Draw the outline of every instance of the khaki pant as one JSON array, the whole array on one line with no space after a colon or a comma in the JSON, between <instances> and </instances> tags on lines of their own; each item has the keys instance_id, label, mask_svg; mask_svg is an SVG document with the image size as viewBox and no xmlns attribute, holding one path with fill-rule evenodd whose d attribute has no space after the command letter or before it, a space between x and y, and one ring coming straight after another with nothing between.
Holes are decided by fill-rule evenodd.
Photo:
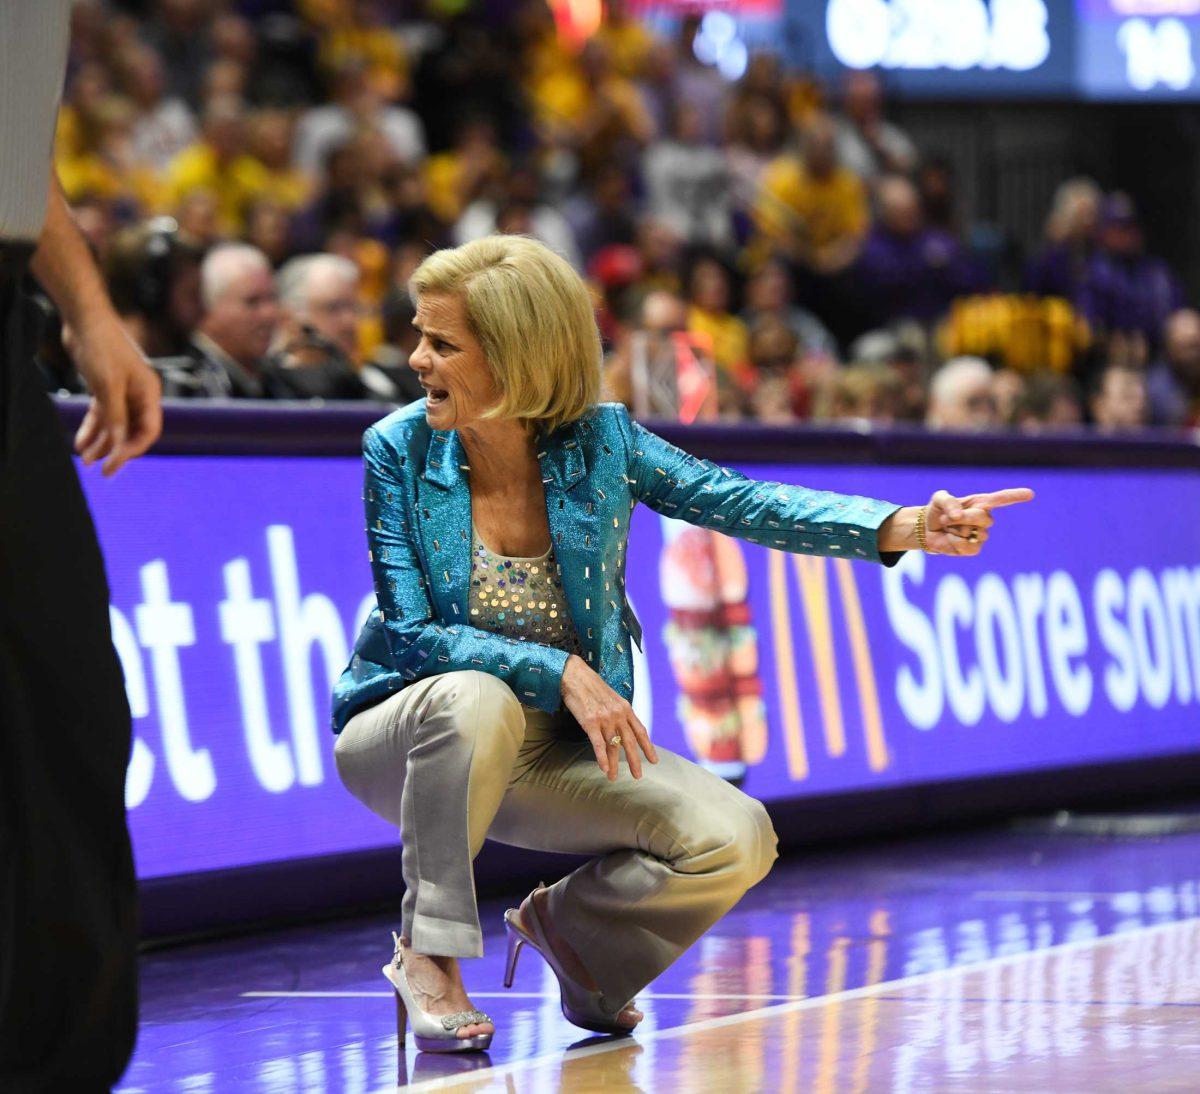
<instances>
[{"instance_id":1,"label":"khaki pant","mask_svg":"<svg viewBox=\"0 0 1200 1094\"><path fill-rule=\"evenodd\" d=\"M352 718L338 737L335 757L342 781L367 807L399 827L403 843L402 867L406 890L402 905L402 929L418 953L464 957L483 954L471 863L487 837L518 847L597 856L549 888L549 910L555 924L609 998L628 1000L663 971L767 873L776 856L776 836L761 804L697 765L659 747L659 764L643 763L644 778L634 781L623 759L619 779L610 783L597 764L589 741L571 719L525 708L499 678L479 671L460 671L424 678Z\"/></svg>"}]
</instances>

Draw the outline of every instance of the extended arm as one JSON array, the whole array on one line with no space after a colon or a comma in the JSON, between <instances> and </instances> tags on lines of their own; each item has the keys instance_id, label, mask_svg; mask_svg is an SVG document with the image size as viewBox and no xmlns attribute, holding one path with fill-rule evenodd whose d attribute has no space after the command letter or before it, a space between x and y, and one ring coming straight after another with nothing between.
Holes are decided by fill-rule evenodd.
<instances>
[{"instance_id":1,"label":"extended arm","mask_svg":"<svg viewBox=\"0 0 1200 1094\"><path fill-rule=\"evenodd\" d=\"M31 270L53 300L71 334L74 358L92 393L93 401L75 438L76 447L87 465L104 458L104 474L113 475L125 462L144 453L161 433L161 385L141 352L123 328L109 300L101 278L85 242L73 220L56 177L51 178L46 215Z\"/></svg>"},{"instance_id":2,"label":"extended arm","mask_svg":"<svg viewBox=\"0 0 1200 1094\"><path fill-rule=\"evenodd\" d=\"M916 509L909 514L898 505L874 499L748 479L737 472L690 455L630 420L622 409L621 416L628 433L630 489L636 498L661 514L770 547L793 552L895 563L908 541ZM895 514L885 536L880 529Z\"/></svg>"}]
</instances>

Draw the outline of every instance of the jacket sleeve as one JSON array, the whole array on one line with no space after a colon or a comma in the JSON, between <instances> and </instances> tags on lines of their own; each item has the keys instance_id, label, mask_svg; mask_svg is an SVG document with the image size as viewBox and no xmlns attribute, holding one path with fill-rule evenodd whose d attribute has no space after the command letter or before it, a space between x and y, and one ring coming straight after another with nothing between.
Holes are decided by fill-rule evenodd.
<instances>
[{"instance_id":1,"label":"jacket sleeve","mask_svg":"<svg viewBox=\"0 0 1200 1094\"><path fill-rule=\"evenodd\" d=\"M628 445L628 481L633 496L660 514L766 546L790 552L868 560L894 566L904 552L879 552L878 529L885 519L901 507L894 503L863 497L751 479L732 469L692 456L631 420L624 406L616 410Z\"/></svg>"},{"instance_id":2,"label":"jacket sleeve","mask_svg":"<svg viewBox=\"0 0 1200 1094\"><path fill-rule=\"evenodd\" d=\"M569 655L563 650L532 642L523 642L467 625L442 623L435 616L421 559L410 534L408 517L413 503L398 472L402 458L374 426L364 434L364 496L370 557L378 609L393 667L406 681L457 670L479 670L501 678L525 705L552 712L561 706L561 676Z\"/></svg>"}]
</instances>

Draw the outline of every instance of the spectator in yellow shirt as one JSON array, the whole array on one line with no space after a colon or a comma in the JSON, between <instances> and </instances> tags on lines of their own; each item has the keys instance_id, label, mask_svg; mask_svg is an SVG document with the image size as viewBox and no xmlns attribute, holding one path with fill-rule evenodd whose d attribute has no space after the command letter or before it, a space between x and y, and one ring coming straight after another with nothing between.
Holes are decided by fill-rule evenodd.
<instances>
[{"instance_id":1,"label":"spectator in yellow shirt","mask_svg":"<svg viewBox=\"0 0 1200 1094\"><path fill-rule=\"evenodd\" d=\"M135 110L129 99L109 94L96 108L81 138L76 154L59 158L57 164L60 182L68 201L73 202L85 194L100 198L122 209L127 215L144 216L153 214L161 205L162 191L158 177L151 166L138 158L133 140Z\"/></svg>"},{"instance_id":2,"label":"spectator in yellow shirt","mask_svg":"<svg viewBox=\"0 0 1200 1094\"><path fill-rule=\"evenodd\" d=\"M468 205L485 192L489 185L502 179L506 169L506 162L498 147L494 126L485 118L467 118L461 125L455 147L432 156L426 161L425 170L429 206L444 223L450 224L456 222Z\"/></svg>"},{"instance_id":3,"label":"spectator in yellow shirt","mask_svg":"<svg viewBox=\"0 0 1200 1094\"><path fill-rule=\"evenodd\" d=\"M217 198L219 228L227 236L240 235L246 208L254 197L269 190L270 171L246 151L245 128L239 101L220 97L211 102L205 111L201 139L175 157L168 170L168 194L172 207L178 206L188 194L197 190L209 191Z\"/></svg>"},{"instance_id":4,"label":"spectator in yellow shirt","mask_svg":"<svg viewBox=\"0 0 1200 1094\"><path fill-rule=\"evenodd\" d=\"M867 195L862 181L837 161L835 129L826 116L813 121L802 140L803 159L784 154L768 167L754 213L761 247L785 253L819 275L831 276L846 270L858 256L869 222Z\"/></svg>"},{"instance_id":5,"label":"spectator in yellow shirt","mask_svg":"<svg viewBox=\"0 0 1200 1094\"><path fill-rule=\"evenodd\" d=\"M626 0L608 0L606 16L595 37L607 47L616 70L621 76L631 79L639 78L644 72L648 58L655 43L655 37L641 20L630 16Z\"/></svg>"},{"instance_id":6,"label":"spectator in yellow shirt","mask_svg":"<svg viewBox=\"0 0 1200 1094\"><path fill-rule=\"evenodd\" d=\"M731 284L729 272L714 257L702 257L693 265L689 279L689 302L687 329L717 365L718 375L718 401L722 411L739 411L751 388L753 377L749 351L749 334L746 326L731 310Z\"/></svg>"},{"instance_id":7,"label":"spectator in yellow shirt","mask_svg":"<svg viewBox=\"0 0 1200 1094\"><path fill-rule=\"evenodd\" d=\"M292 165L294 125L289 114L281 109L265 109L256 112L248 121L247 130L250 154L266 169L261 180L256 185L255 195L270 198L289 211L295 211L307 201L312 191L312 180L306 172Z\"/></svg>"}]
</instances>

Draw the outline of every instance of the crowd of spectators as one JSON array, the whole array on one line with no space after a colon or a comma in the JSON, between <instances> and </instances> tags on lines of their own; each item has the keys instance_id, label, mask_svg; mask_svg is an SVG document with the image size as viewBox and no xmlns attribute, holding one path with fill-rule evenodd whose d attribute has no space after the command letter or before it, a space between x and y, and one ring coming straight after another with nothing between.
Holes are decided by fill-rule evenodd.
<instances>
[{"instance_id":1,"label":"crowd of spectators","mask_svg":"<svg viewBox=\"0 0 1200 1094\"><path fill-rule=\"evenodd\" d=\"M595 287L609 394L645 412L769 421L913 422L948 430L1200 426L1200 313L1186 306L1176 274L1147 252L1132 200L1081 178L1063 183L1048 217L1044 244L1013 277L983 234L962 222L953 170L886 117L880 80L863 72L830 89L765 53L753 56L740 80L729 81L695 56L700 17L684 16L674 37L658 37L613 0L598 32L577 43L562 34L544 0L295 0L86 0L75 7L71 53L55 148L59 176L132 334L155 361L169 397L411 400L422 393L406 363L415 342L406 280L429 251L496 231L534 235L566 257ZM72 392L80 385L52 325L41 357L48 386Z\"/></svg>"}]
</instances>

